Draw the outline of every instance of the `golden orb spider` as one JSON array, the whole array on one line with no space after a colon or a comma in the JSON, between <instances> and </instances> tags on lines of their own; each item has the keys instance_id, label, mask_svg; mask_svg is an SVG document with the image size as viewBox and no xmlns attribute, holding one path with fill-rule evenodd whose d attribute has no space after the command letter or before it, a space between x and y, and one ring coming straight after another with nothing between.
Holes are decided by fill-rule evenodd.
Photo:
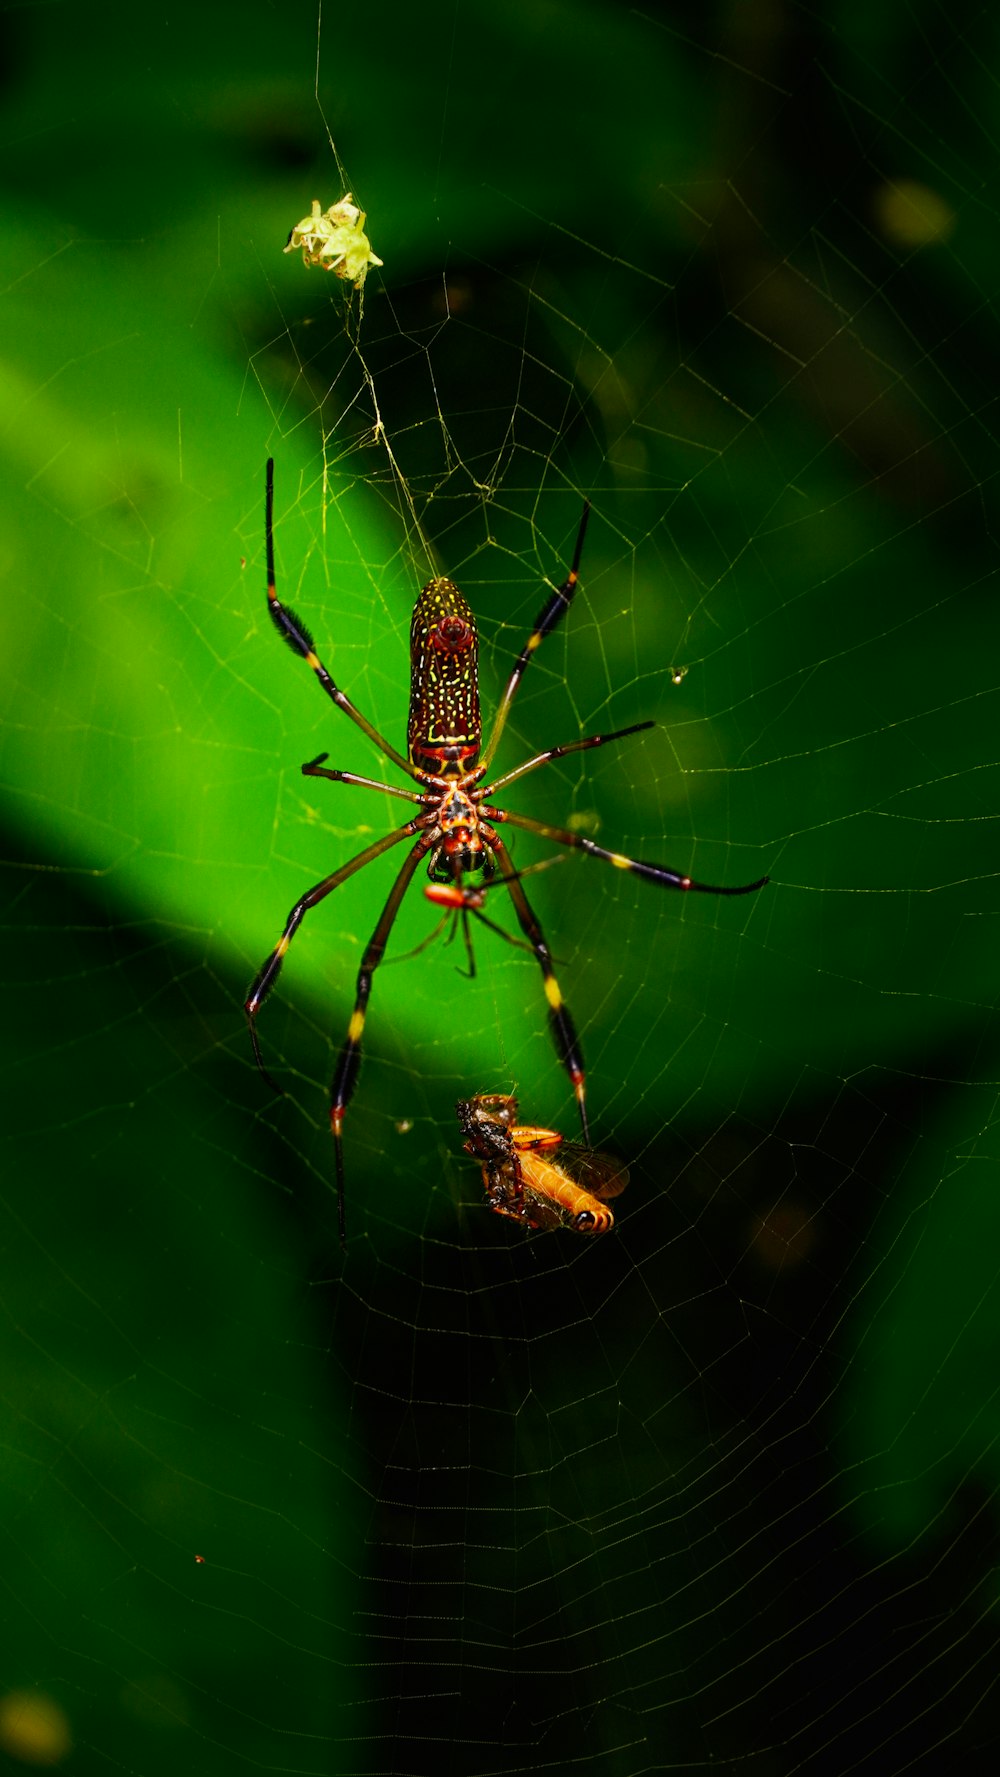
<instances>
[{"instance_id":1,"label":"golden orb spider","mask_svg":"<svg viewBox=\"0 0 1000 1777\"><path fill-rule=\"evenodd\" d=\"M447 885L448 894L434 896L438 904L478 912L480 889L463 884L464 875L478 872L486 883L499 875L510 896L519 926L541 969L554 1046L575 1091L584 1141L589 1143L584 1067L576 1030L557 983L547 942L497 827L506 824L595 857L666 888L723 895L751 894L769 879L727 888L704 884L672 870L606 850L584 835L499 808L491 801L497 792L536 768L573 753L609 744L656 725L650 720L550 748L486 783L486 778L521 679L536 649L567 613L576 590L590 507L585 502L569 574L545 603L532 633L516 660L484 749L479 701L477 628L471 608L450 578L434 578L421 590L412 613L410 647L411 667L407 757L398 752L360 712L318 658L309 630L276 593L273 539L273 459L266 468L265 530L268 610L279 634L312 669L325 693L419 789L410 790L325 766L326 752L301 766L304 775L381 791L416 805L419 812L310 888L291 909L278 942L253 981L244 1005L257 1066L274 1091L282 1091L264 1066L254 1019L274 985L287 950L306 914L352 875L404 840L413 840L360 961L353 1010L331 1084L330 1121L334 1140L340 1239L346 1238L342 1125L357 1082L363 1031L374 971L382 960L401 902L423 860L432 884Z\"/></svg>"}]
</instances>

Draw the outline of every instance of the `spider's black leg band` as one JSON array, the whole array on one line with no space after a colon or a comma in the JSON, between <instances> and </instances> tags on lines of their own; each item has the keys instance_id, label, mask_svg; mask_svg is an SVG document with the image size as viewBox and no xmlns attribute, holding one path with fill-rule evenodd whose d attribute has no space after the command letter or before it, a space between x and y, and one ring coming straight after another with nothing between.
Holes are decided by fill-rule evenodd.
<instances>
[{"instance_id":1,"label":"spider's black leg band","mask_svg":"<svg viewBox=\"0 0 1000 1777\"><path fill-rule=\"evenodd\" d=\"M254 979L244 1003L255 1059L260 1072L273 1090L280 1093L282 1089L264 1066L255 1021L259 1009L276 982L287 950L306 913L357 871L395 845L419 830L419 816L415 819L380 839L313 887L295 904L287 919L280 939Z\"/></svg>"},{"instance_id":2,"label":"spider's black leg band","mask_svg":"<svg viewBox=\"0 0 1000 1777\"><path fill-rule=\"evenodd\" d=\"M330 1100L330 1124L335 1145L340 1243L345 1244L346 1236L342 1135L344 1116L355 1089L360 1066L362 1038L373 973L380 963L401 903L417 869L427 853L440 838L440 829L435 824L419 837L400 869L374 931L363 954L357 978L355 1004L333 1077ZM404 832L412 831L417 823L410 823Z\"/></svg>"},{"instance_id":3,"label":"spider's black leg band","mask_svg":"<svg viewBox=\"0 0 1000 1777\"><path fill-rule=\"evenodd\" d=\"M482 807L479 813L488 820L504 822L570 848L582 850L589 855L611 863L616 867L667 888L725 896L736 896L755 892L767 884L770 879L766 876L747 884L724 886L702 883L663 866L629 858L601 847L583 835L492 807Z\"/></svg>"},{"instance_id":4,"label":"spider's black leg band","mask_svg":"<svg viewBox=\"0 0 1000 1777\"><path fill-rule=\"evenodd\" d=\"M554 972L551 955L540 924L527 899L507 848L493 828L484 825L484 836L500 863L503 879L511 898L519 924L541 968L552 1034L559 1059L573 1086L577 1102L584 1141L589 1145L589 1128L586 1110L585 1069L575 1025L564 1001Z\"/></svg>"}]
</instances>

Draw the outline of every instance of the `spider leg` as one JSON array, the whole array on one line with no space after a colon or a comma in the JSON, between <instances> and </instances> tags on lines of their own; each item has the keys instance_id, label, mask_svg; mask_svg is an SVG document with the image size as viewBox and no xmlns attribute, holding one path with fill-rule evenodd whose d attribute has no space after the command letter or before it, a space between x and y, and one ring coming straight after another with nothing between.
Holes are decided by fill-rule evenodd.
<instances>
[{"instance_id":1,"label":"spider leg","mask_svg":"<svg viewBox=\"0 0 1000 1777\"><path fill-rule=\"evenodd\" d=\"M578 586L579 568L590 511L589 501L585 501L570 571L561 586L554 591L540 613L532 633L517 659L496 714L492 730L481 763L483 768L487 767L495 752L506 722L509 710L521 680L534 653L548 634L557 626L569 608Z\"/></svg>"},{"instance_id":2,"label":"spider leg","mask_svg":"<svg viewBox=\"0 0 1000 1777\"><path fill-rule=\"evenodd\" d=\"M589 1145L589 1129L586 1111L585 1070L576 1029L557 982L550 952L540 924L529 903L507 848L494 829L484 825L484 837L500 863L503 880L511 898L518 921L542 971L545 994L549 1009L550 1027L559 1059L573 1086L578 1106L584 1141Z\"/></svg>"},{"instance_id":3,"label":"spider leg","mask_svg":"<svg viewBox=\"0 0 1000 1777\"><path fill-rule=\"evenodd\" d=\"M261 1005L275 984L288 948L306 913L352 875L395 845L419 830L419 816L402 827L381 838L313 887L295 904L286 921L281 937L254 979L244 1005L256 1063L260 1072L274 1091L281 1093L282 1089L264 1067L255 1020Z\"/></svg>"},{"instance_id":4,"label":"spider leg","mask_svg":"<svg viewBox=\"0 0 1000 1777\"><path fill-rule=\"evenodd\" d=\"M428 806L438 801L438 796L430 793L420 793L337 769L325 768L323 763L330 755L325 752L301 766L302 775L327 779L331 781L377 790L416 803Z\"/></svg>"},{"instance_id":5,"label":"spider leg","mask_svg":"<svg viewBox=\"0 0 1000 1777\"><path fill-rule=\"evenodd\" d=\"M335 1147L339 1231L341 1243L345 1243L346 1233L342 1134L344 1115L355 1089L361 1058L361 1042L374 970L380 964L403 898L421 861L441 837L440 828L435 824L422 833L402 864L375 928L363 954L357 978L355 1003L333 1077L330 1099L330 1121ZM412 823L390 837L394 840L415 829L417 823Z\"/></svg>"},{"instance_id":6,"label":"spider leg","mask_svg":"<svg viewBox=\"0 0 1000 1777\"><path fill-rule=\"evenodd\" d=\"M457 936L460 914L468 911L457 901L447 903L438 922L426 936L408 952L397 954L383 960L383 966L389 967L411 960L430 947L445 933L444 944L449 947ZM466 917L463 934L469 967L466 971L456 964L456 972L469 979L474 979L476 974L475 961Z\"/></svg>"},{"instance_id":7,"label":"spider leg","mask_svg":"<svg viewBox=\"0 0 1000 1777\"><path fill-rule=\"evenodd\" d=\"M469 907L467 911L482 924L495 934L516 948L524 950L533 950L534 946L526 940L519 939L490 918L478 908ZM502 878L498 881L506 881L506 878Z\"/></svg>"},{"instance_id":8,"label":"spider leg","mask_svg":"<svg viewBox=\"0 0 1000 1777\"><path fill-rule=\"evenodd\" d=\"M323 689L335 704L357 725L385 756L411 777L417 776L413 765L393 747L354 705L345 692L337 686L328 670L316 654L312 636L307 628L291 609L277 597L273 537L273 459L268 459L266 470L266 507L265 528L268 610L278 632L293 650L311 667Z\"/></svg>"},{"instance_id":9,"label":"spider leg","mask_svg":"<svg viewBox=\"0 0 1000 1777\"><path fill-rule=\"evenodd\" d=\"M454 920L454 913L447 908L437 923L429 933L407 952L399 953L383 960L383 966L390 967L410 961L431 947L441 936L449 922ZM451 944L454 932L449 932L444 943Z\"/></svg>"},{"instance_id":10,"label":"spider leg","mask_svg":"<svg viewBox=\"0 0 1000 1777\"><path fill-rule=\"evenodd\" d=\"M668 888L719 895L734 896L754 892L766 885L769 879L766 875L748 884L725 886L702 883L663 866L629 858L601 847L591 840L573 831L552 826L521 815L490 807L480 809L481 815L490 821L504 822L570 848L579 849L592 856L611 863L616 867Z\"/></svg>"},{"instance_id":11,"label":"spider leg","mask_svg":"<svg viewBox=\"0 0 1000 1777\"><path fill-rule=\"evenodd\" d=\"M460 911L460 921L468 968L465 972L456 966L456 970L470 980L475 979L476 975L475 957L469 920L469 909L463 906ZM447 942L452 941L450 936Z\"/></svg>"},{"instance_id":12,"label":"spider leg","mask_svg":"<svg viewBox=\"0 0 1000 1777\"><path fill-rule=\"evenodd\" d=\"M602 746L656 726L655 721L647 720L618 731L586 737L577 741L554 747L536 756L498 778L479 792L483 797L491 796L514 780L547 763L572 753Z\"/></svg>"},{"instance_id":13,"label":"spider leg","mask_svg":"<svg viewBox=\"0 0 1000 1777\"><path fill-rule=\"evenodd\" d=\"M475 978L476 970L468 918L470 914L483 925L514 947L532 952L532 945L523 939L519 939L486 915L482 909L486 890L504 884L509 878L494 874L495 867L488 862L483 865L484 881L479 887L464 887L460 881L443 884L432 883L425 885L423 892L429 902L463 916L466 949L470 966L468 971L457 970L471 979ZM554 854L516 871L518 876L536 873L565 861L563 854ZM443 920L417 948L422 949L440 934L443 927ZM450 944L455 934L454 927L446 941Z\"/></svg>"}]
</instances>

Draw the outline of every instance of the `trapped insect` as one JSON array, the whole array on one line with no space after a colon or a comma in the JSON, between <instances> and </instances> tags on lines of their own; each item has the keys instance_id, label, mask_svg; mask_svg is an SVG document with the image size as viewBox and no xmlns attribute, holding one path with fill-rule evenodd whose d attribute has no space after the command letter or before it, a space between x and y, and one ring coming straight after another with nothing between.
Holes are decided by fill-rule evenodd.
<instances>
[{"instance_id":1,"label":"trapped insect","mask_svg":"<svg viewBox=\"0 0 1000 1777\"><path fill-rule=\"evenodd\" d=\"M264 1066L255 1022L258 1010L275 983L290 944L306 914L355 873L403 841L412 841L360 961L353 1009L331 1082L330 1119L334 1141L340 1236L345 1237L343 1121L357 1082L363 1031L374 972L382 960L401 902L420 865L426 861L430 881L454 889L448 905L479 912L478 889L470 893L462 877L475 872L486 882L502 877L526 942L539 963L554 1045L575 1092L584 1140L589 1140L583 1060L576 1030L556 979L551 953L498 827L506 824L609 863L664 888L737 896L761 889L767 878L729 888L703 884L671 869L606 850L582 834L503 809L492 799L516 780L551 761L616 741L655 726L651 720L551 747L494 778L488 774L519 684L535 651L568 612L576 590L590 507L585 502L569 574L547 599L528 640L515 662L483 748L478 675L478 637L474 615L458 587L448 578L434 578L420 591L412 615L410 638L410 690L407 749L405 758L358 710L317 655L308 628L278 596L275 581L273 533L273 461L267 461L265 523L268 610L279 634L313 671L327 696L417 788L407 789L325 766L326 752L301 766L302 774L387 793L416 806L418 812L311 887L291 909L278 942L255 977L244 1004L257 1066L274 1091L281 1091Z\"/></svg>"},{"instance_id":2,"label":"trapped insect","mask_svg":"<svg viewBox=\"0 0 1000 1777\"><path fill-rule=\"evenodd\" d=\"M610 1155L563 1141L561 1134L548 1128L518 1125L518 1099L507 1095L478 1095L455 1106L466 1152L480 1161L488 1208L531 1229L569 1228L579 1233L600 1234L611 1231L615 1218L604 1200L620 1195L628 1183L628 1170Z\"/></svg>"}]
</instances>

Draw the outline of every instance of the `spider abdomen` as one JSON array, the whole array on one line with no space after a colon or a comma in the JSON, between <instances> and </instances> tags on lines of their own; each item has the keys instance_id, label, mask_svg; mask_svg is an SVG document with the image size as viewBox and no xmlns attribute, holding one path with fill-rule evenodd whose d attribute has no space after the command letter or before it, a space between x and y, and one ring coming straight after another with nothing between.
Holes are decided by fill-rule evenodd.
<instances>
[{"instance_id":1,"label":"spider abdomen","mask_svg":"<svg viewBox=\"0 0 1000 1777\"><path fill-rule=\"evenodd\" d=\"M409 760L419 768L441 774L443 767L466 768L477 758L481 742L481 721L478 679L478 638L474 614L456 584L442 577L427 584L418 596L411 620L411 668L408 740Z\"/></svg>"}]
</instances>

